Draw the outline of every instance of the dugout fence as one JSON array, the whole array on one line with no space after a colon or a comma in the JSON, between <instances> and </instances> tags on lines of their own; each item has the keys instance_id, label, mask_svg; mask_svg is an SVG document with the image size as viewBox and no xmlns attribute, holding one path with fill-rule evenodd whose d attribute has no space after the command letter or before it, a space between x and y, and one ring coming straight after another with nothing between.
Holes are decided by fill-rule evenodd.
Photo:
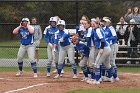
<instances>
[{"instance_id":1,"label":"dugout fence","mask_svg":"<svg viewBox=\"0 0 140 93\"><path fill-rule=\"evenodd\" d=\"M20 44L18 35L13 35L12 32L13 29L18 26L22 18L22 17L26 17L30 18L33 17L37 17L38 21L38 24L40 24L43 32L46 26L48 26L48 21L51 16L58 16L66 21L66 28L75 31L76 26L79 22L80 19L82 15L86 15L90 18L100 16L100 17L107 16L111 17L114 26L116 26L116 24L119 20L119 17L123 15L129 5L134 6L139 6L140 2L138 1L124 1L126 2L120 1L112 1L106 0L106 2L103 1L105 0L61 0L63 1L57 0L7 0L1 0L0 3L0 34L0 67L8 67L17 66L16 59L17 54L18 50ZM119 52L118 50L116 61L117 65L122 66L132 66L139 67L140 65L140 58L138 57L134 57L128 58L127 55L127 49L130 48L134 48L132 47L128 47L125 45L119 45ZM44 67L46 66L47 56L47 49L46 47L47 45L43 39L42 39L40 47L40 67ZM25 66L30 66L26 55L25 58ZM137 51L138 55L140 55L139 50L140 52L140 47L138 44ZM78 64L79 60L77 54L76 55L76 61ZM66 57L66 64L68 64L69 63ZM131 64L126 62L128 61L132 61Z\"/></svg>"}]
</instances>

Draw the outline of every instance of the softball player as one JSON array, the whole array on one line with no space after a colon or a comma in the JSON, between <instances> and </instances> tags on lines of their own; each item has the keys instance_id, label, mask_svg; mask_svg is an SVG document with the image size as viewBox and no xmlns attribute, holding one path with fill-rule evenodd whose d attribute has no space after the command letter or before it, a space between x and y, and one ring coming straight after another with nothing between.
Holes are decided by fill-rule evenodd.
<instances>
[{"instance_id":1,"label":"softball player","mask_svg":"<svg viewBox=\"0 0 140 93\"><path fill-rule=\"evenodd\" d=\"M95 60L94 67L95 65L95 81L91 81L90 84L100 84L100 65L103 64L104 64L108 71L109 80L112 81L112 75L111 73L113 69L111 67L109 60L109 56L111 52L111 51L110 47L108 43L105 39L105 35L103 30L99 28L99 22L95 19L90 20L92 21L92 25L94 25L92 33L91 38L94 42L93 42L95 47L98 51L97 56Z\"/></svg>"},{"instance_id":2,"label":"softball player","mask_svg":"<svg viewBox=\"0 0 140 93\"><path fill-rule=\"evenodd\" d=\"M55 17L51 17L49 21L50 26L49 24L49 26L45 28L44 33L44 38L47 44L48 44L47 49L48 56L47 69L47 75L45 76L50 77L51 65L53 61L56 63L56 67L57 69L58 57L58 47L55 53L53 52L54 46L53 47L54 41L54 36L56 31L58 30L57 25L57 18Z\"/></svg>"},{"instance_id":3,"label":"softball player","mask_svg":"<svg viewBox=\"0 0 140 93\"><path fill-rule=\"evenodd\" d=\"M91 39L92 27L90 27L90 22L88 19L87 21L84 21L83 25L84 23L84 26L85 30L86 29L84 32L84 36L86 40L87 44L87 45L90 49L89 60L88 67L89 73L91 76L91 80L89 79L87 80L87 84L89 81L93 81L95 78L94 67L93 69L94 64L93 64L95 60L94 56L95 58L95 49L93 44L93 40Z\"/></svg>"},{"instance_id":4,"label":"softball player","mask_svg":"<svg viewBox=\"0 0 140 93\"><path fill-rule=\"evenodd\" d=\"M82 81L84 81L88 80L88 76L87 63L89 57L89 53L90 51L89 47L86 46L85 43L84 43L80 41L79 40L79 35L78 34L74 34L72 37L72 43L76 45L76 49L78 50L81 55L81 60L79 64L79 67L80 65L82 72L83 70L84 77Z\"/></svg>"},{"instance_id":5,"label":"softball player","mask_svg":"<svg viewBox=\"0 0 140 93\"><path fill-rule=\"evenodd\" d=\"M34 27L34 43L36 47L36 51L36 55L37 63L39 63L39 48L37 48L38 46L39 47L41 39L42 39L42 33L40 25L37 25L37 18L33 17L31 19L32 26Z\"/></svg>"},{"instance_id":6,"label":"softball player","mask_svg":"<svg viewBox=\"0 0 140 93\"><path fill-rule=\"evenodd\" d=\"M34 74L34 78L38 77L37 76L37 70L35 58L35 52L34 37L34 29L30 24L30 22L28 18L23 18L21 23L20 26L19 26L13 30L13 34L20 34L20 43L21 43L18 53L17 58L18 64L18 68L19 70L17 74L16 75L16 76L20 76L22 74L23 64L23 58L26 52L28 53L28 56L30 60L31 64Z\"/></svg>"},{"instance_id":7,"label":"softball player","mask_svg":"<svg viewBox=\"0 0 140 93\"><path fill-rule=\"evenodd\" d=\"M68 30L66 29L65 28L65 21L63 20L59 20L57 25L59 30L55 33L55 37L54 46L54 48L55 46L54 51L57 49L55 49L58 44L59 43L60 43L60 47L59 56L58 65L57 72L58 74L53 78L59 78L61 73L62 67L63 69L63 64L64 60L68 53L68 57L72 67L74 74L73 78L77 78L77 67L75 63L74 56L74 48L71 43L70 38L70 34Z\"/></svg>"},{"instance_id":8,"label":"softball player","mask_svg":"<svg viewBox=\"0 0 140 93\"><path fill-rule=\"evenodd\" d=\"M111 49L110 59L110 63L112 67L115 71L113 74L114 79L118 81L119 79L117 75L117 67L115 63L116 56L118 49L117 39L117 35L115 30L113 26L112 27L111 22L109 18L103 18L104 23L105 27L104 26L105 37L108 42L109 42Z\"/></svg>"}]
</instances>

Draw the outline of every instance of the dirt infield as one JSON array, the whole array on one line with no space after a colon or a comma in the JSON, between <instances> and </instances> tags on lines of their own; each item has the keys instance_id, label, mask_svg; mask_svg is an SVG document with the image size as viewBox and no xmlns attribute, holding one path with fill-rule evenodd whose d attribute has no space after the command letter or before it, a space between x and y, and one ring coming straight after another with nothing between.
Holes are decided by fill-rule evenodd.
<instances>
[{"instance_id":1,"label":"dirt infield","mask_svg":"<svg viewBox=\"0 0 140 93\"><path fill-rule=\"evenodd\" d=\"M78 75L79 78L77 79L72 79L72 74L70 73L65 73L62 78L58 79L54 79L52 78L56 75L54 74L52 74L50 78L46 78L45 75L45 73L38 73L39 77L35 79L33 78L31 72L25 72L22 77L15 77L15 73L11 72L1 72L0 75L0 93L64 93L70 90L81 89L88 88L92 88L101 89L99 88L107 89L112 88L110 89L117 88L140 88L140 73L119 73L120 81L112 83L108 82L104 82L99 85L91 85L84 82L80 81L83 75Z\"/></svg>"}]
</instances>

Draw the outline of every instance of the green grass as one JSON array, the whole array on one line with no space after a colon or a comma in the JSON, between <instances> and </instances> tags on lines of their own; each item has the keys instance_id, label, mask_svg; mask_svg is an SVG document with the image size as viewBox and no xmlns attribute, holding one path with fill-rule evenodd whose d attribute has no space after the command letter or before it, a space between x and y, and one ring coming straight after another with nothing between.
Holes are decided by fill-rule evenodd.
<instances>
[{"instance_id":1,"label":"green grass","mask_svg":"<svg viewBox=\"0 0 140 93\"><path fill-rule=\"evenodd\" d=\"M138 66L137 68L133 67L118 67L118 71L121 72L140 72L140 68Z\"/></svg>"},{"instance_id":2,"label":"green grass","mask_svg":"<svg viewBox=\"0 0 140 93\"><path fill-rule=\"evenodd\" d=\"M3 40L1 43L0 41L0 46L9 46L9 48L4 48L0 47L0 58L16 58L17 56L17 55L19 48L10 48L10 46L20 46L20 41L6 41L4 42ZM40 48L39 53L40 51L40 59L48 58L47 57L47 48ZM44 40L42 40L41 43L40 47L41 46L43 46L43 47L47 46ZM24 57L27 58L27 55Z\"/></svg>"},{"instance_id":3,"label":"green grass","mask_svg":"<svg viewBox=\"0 0 140 93\"><path fill-rule=\"evenodd\" d=\"M140 89L122 89L118 88L120 89L80 89L67 92L65 93L140 93Z\"/></svg>"}]
</instances>

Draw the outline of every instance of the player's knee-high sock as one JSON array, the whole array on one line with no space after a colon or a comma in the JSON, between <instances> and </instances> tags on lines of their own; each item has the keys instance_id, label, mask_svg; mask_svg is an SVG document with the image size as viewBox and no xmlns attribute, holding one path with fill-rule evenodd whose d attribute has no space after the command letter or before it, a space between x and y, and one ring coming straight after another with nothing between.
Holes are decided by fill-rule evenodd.
<instances>
[{"instance_id":1,"label":"player's knee-high sock","mask_svg":"<svg viewBox=\"0 0 140 93\"><path fill-rule=\"evenodd\" d=\"M114 70L112 66L110 69L107 69L107 77L110 78L113 76Z\"/></svg>"},{"instance_id":2,"label":"player's knee-high sock","mask_svg":"<svg viewBox=\"0 0 140 93\"><path fill-rule=\"evenodd\" d=\"M62 68L63 69L65 64L66 63L63 63Z\"/></svg>"},{"instance_id":3,"label":"player's knee-high sock","mask_svg":"<svg viewBox=\"0 0 140 93\"><path fill-rule=\"evenodd\" d=\"M72 64L71 67L72 65L73 73L76 74L77 74L77 68L76 64Z\"/></svg>"},{"instance_id":4,"label":"player's knee-high sock","mask_svg":"<svg viewBox=\"0 0 140 93\"><path fill-rule=\"evenodd\" d=\"M80 68L82 69L80 70L82 70L85 77L88 77L87 67L85 66Z\"/></svg>"},{"instance_id":5,"label":"player's knee-high sock","mask_svg":"<svg viewBox=\"0 0 140 93\"><path fill-rule=\"evenodd\" d=\"M56 70L58 67L58 63L55 64Z\"/></svg>"},{"instance_id":6,"label":"player's knee-high sock","mask_svg":"<svg viewBox=\"0 0 140 93\"><path fill-rule=\"evenodd\" d=\"M99 81L100 77L100 67L96 67L95 70L95 77L96 81Z\"/></svg>"},{"instance_id":7,"label":"player's knee-high sock","mask_svg":"<svg viewBox=\"0 0 140 93\"><path fill-rule=\"evenodd\" d=\"M63 66L63 64L58 64L57 71L57 72L60 76Z\"/></svg>"},{"instance_id":8,"label":"player's knee-high sock","mask_svg":"<svg viewBox=\"0 0 140 93\"><path fill-rule=\"evenodd\" d=\"M37 66L36 62L32 62L34 63L31 63L31 67L32 67L34 73L37 73Z\"/></svg>"},{"instance_id":9,"label":"player's knee-high sock","mask_svg":"<svg viewBox=\"0 0 140 93\"><path fill-rule=\"evenodd\" d=\"M106 76L106 67L103 65L101 65L100 68L101 69L100 72L101 76Z\"/></svg>"},{"instance_id":10,"label":"player's knee-high sock","mask_svg":"<svg viewBox=\"0 0 140 93\"><path fill-rule=\"evenodd\" d=\"M113 76L115 78L117 78L118 77L117 72L117 67L115 66L113 66L114 71Z\"/></svg>"},{"instance_id":11,"label":"player's knee-high sock","mask_svg":"<svg viewBox=\"0 0 140 93\"><path fill-rule=\"evenodd\" d=\"M91 78L94 79L95 79L95 72L93 68L92 67L88 67L89 71L90 75L91 73Z\"/></svg>"},{"instance_id":12,"label":"player's knee-high sock","mask_svg":"<svg viewBox=\"0 0 140 93\"><path fill-rule=\"evenodd\" d=\"M47 65L47 72L50 73L51 69L51 65Z\"/></svg>"},{"instance_id":13,"label":"player's knee-high sock","mask_svg":"<svg viewBox=\"0 0 140 93\"><path fill-rule=\"evenodd\" d=\"M90 67L87 67L87 70L88 74L92 74L90 72Z\"/></svg>"},{"instance_id":14,"label":"player's knee-high sock","mask_svg":"<svg viewBox=\"0 0 140 93\"><path fill-rule=\"evenodd\" d=\"M23 68L23 62L18 62L18 67L21 72Z\"/></svg>"}]
</instances>

